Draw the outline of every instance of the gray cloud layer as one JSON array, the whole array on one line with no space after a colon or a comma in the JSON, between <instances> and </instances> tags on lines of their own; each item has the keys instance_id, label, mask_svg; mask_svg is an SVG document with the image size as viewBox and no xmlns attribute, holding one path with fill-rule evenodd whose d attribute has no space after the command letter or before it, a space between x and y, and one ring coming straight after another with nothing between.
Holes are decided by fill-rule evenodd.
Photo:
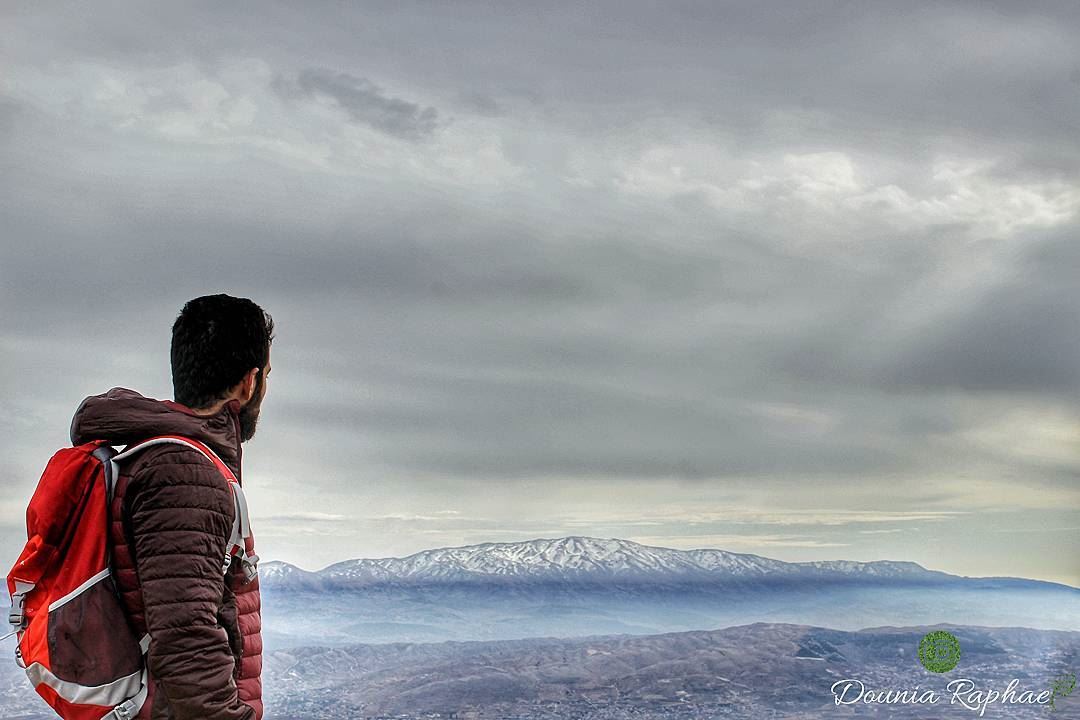
<instances>
[{"instance_id":1,"label":"gray cloud layer","mask_svg":"<svg viewBox=\"0 0 1080 720\"><path fill-rule=\"evenodd\" d=\"M546 524L545 517L565 517L572 486L619 494L627 516L656 510L656 487L678 505L825 507L1009 511L1026 523L1046 509L1077 511L1080 458L1080 260L1075 239L1080 198L1079 16L1073 3L1032 7L988 3L652 4L619 2L551 6L394 3L388 6L166 5L139 11L117 5L39 5L8 11L0 87L2 374L19 467L31 477L81 397L119 384L168 395L167 328L185 299L222 290L253 297L276 316L275 387L250 458L266 477L265 517L286 516L289 477L315 465L304 481L349 509L369 502L434 508L504 486L529 498L533 481L549 489L532 500L531 517L494 505L467 529L457 520L430 533L363 533L340 545L342 556L383 555ZM902 533L878 533L842 556L896 554L934 564L930 546L889 544ZM1019 543L996 565L973 546L954 560L1021 574L1034 545ZM1049 560L1028 573L1080 581L1076 561ZM272 547L280 557L313 552L293 537ZM692 544L678 520L664 519L673 546ZM837 539L811 536L791 538L791 548ZM760 551L784 544L762 527Z\"/></svg>"}]
</instances>

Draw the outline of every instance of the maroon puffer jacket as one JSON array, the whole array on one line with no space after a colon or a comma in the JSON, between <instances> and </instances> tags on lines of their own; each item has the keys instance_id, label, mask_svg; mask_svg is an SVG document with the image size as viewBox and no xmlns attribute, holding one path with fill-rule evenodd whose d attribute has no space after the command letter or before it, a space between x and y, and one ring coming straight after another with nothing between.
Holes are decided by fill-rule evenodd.
<instances>
[{"instance_id":1,"label":"maroon puffer jacket","mask_svg":"<svg viewBox=\"0 0 1080 720\"><path fill-rule=\"evenodd\" d=\"M261 694L262 644L258 577L247 583L237 559L224 579L220 568L234 516L234 505L227 482L213 465L196 450L177 445L160 445L147 448L122 465L110 511L110 536L116 585L138 637L149 631L149 694L138 720L260 720L263 714ZM85 399L75 413L70 431L73 445L100 438L114 445L127 445L161 433L181 435L206 443L241 481L239 401L233 400L214 416L200 416L178 403L151 399L122 387Z\"/></svg>"}]
</instances>

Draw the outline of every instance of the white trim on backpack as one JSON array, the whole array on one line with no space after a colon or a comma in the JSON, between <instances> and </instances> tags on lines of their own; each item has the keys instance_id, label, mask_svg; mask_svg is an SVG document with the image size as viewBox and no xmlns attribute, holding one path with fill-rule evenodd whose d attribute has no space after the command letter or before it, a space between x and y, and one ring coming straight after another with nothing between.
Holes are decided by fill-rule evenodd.
<instances>
[{"instance_id":1,"label":"white trim on backpack","mask_svg":"<svg viewBox=\"0 0 1080 720\"><path fill-rule=\"evenodd\" d=\"M64 596L52 602L48 607L48 612L51 612L73 599L101 580L110 575L110 571L108 567L87 580L78 587Z\"/></svg>"},{"instance_id":2,"label":"white trim on backpack","mask_svg":"<svg viewBox=\"0 0 1080 720\"><path fill-rule=\"evenodd\" d=\"M43 684L51 688L63 699L72 703L105 706L116 706L139 694L143 681L142 675L146 672L145 664L143 669L107 684L96 686L85 686L58 678L42 664L36 662L26 667L26 673L35 685Z\"/></svg>"}]
</instances>

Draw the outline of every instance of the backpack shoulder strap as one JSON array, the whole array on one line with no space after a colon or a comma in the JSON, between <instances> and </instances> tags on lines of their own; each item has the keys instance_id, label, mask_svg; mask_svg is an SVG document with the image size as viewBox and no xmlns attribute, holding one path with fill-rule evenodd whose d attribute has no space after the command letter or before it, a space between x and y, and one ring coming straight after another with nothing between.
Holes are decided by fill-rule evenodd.
<instances>
[{"instance_id":1,"label":"backpack shoulder strap","mask_svg":"<svg viewBox=\"0 0 1080 720\"><path fill-rule=\"evenodd\" d=\"M228 467L210 447L200 441L178 435L160 435L148 439L139 443L127 446L123 451L112 458L113 463L117 463L152 446L162 444L177 444L190 447L200 452L211 461L228 481L239 484L236 477Z\"/></svg>"}]
</instances>

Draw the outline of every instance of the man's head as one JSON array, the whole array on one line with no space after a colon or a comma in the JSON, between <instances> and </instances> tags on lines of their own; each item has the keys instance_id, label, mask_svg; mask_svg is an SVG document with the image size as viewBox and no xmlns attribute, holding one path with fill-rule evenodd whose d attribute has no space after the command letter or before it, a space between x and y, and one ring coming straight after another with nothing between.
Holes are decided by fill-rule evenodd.
<instances>
[{"instance_id":1,"label":"man's head","mask_svg":"<svg viewBox=\"0 0 1080 720\"><path fill-rule=\"evenodd\" d=\"M249 299L219 294L196 298L186 304L172 327L171 362L175 401L196 410L209 411L236 397L242 404L240 415L241 441L246 441L254 435L262 400L266 392L265 377L270 372L270 348L273 338L274 325L271 316Z\"/></svg>"}]
</instances>

